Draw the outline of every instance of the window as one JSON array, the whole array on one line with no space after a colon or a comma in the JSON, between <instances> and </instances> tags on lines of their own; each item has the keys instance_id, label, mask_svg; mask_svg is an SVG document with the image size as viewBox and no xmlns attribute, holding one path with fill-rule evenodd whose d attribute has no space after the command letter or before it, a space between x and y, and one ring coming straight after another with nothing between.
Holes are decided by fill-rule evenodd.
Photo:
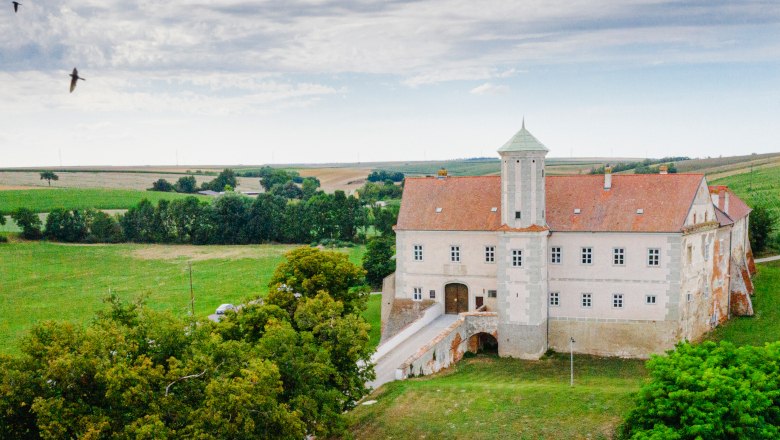
<instances>
[{"instance_id":1,"label":"window","mask_svg":"<svg viewBox=\"0 0 780 440\"><path fill-rule=\"evenodd\" d=\"M515 214L515 219L521 219L521 211L516 211Z\"/></svg>"},{"instance_id":2,"label":"window","mask_svg":"<svg viewBox=\"0 0 780 440\"><path fill-rule=\"evenodd\" d=\"M687 293L686 296L687 302L692 302L693 297L691 293Z\"/></svg>"},{"instance_id":3,"label":"window","mask_svg":"<svg viewBox=\"0 0 780 440\"><path fill-rule=\"evenodd\" d=\"M613 248L613 265L623 266L625 262L625 249L623 248Z\"/></svg>"},{"instance_id":4,"label":"window","mask_svg":"<svg viewBox=\"0 0 780 440\"><path fill-rule=\"evenodd\" d=\"M495 260L495 247L493 246L486 246L485 249L485 262L488 263L493 263Z\"/></svg>"},{"instance_id":5,"label":"window","mask_svg":"<svg viewBox=\"0 0 780 440\"><path fill-rule=\"evenodd\" d=\"M549 302L550 306L559 306L560 304L559 292L552 292L550 293Z\"/></svg>"},{"instance_id":6,"label":"window","mask_svg":"<svg viewBox=\"0 0 780 440\"><path fill-rule=\"evenodd\" d=\"M551 263L554 264L560 264L561 262L561 247L552 247L551 250Z\"/></svg>"},{"instance_id":7,"label":"window","mask_svg":"<svg viewBox=\"0 0 780 440\"><path fill-rule=\"evenodd\" d=\"M690 244L688 244L686 249L686 260L688 264L691 264L692 262L692 245Z\"/></svg>"},{"instance_id":8,"label":"window","mask_svg":"<svg viewBox=\"0 0 780 440\"><path fill-rule=\"evenodd\" d=\"M421 301L422 299L422 288L420 287L414 287L413 290L413 300L416 301Z\"/></svg>"},{"instance_id":9,"label":"window","mask_svg":"<svg viewBox=\"0 0 780 440\"><path fill-rule=\"evenodd\" d=\"M431 299L435 299L436 297L436 291L434 290L430 290L429 293L429 298Z\"/></svg>"},{"instance_id":10,"label":"window","mask_svg":"<svg viewBox=\"0 0 780 440\"><path fill-rule=\"evenodd\" d=\"M488 298L496 298L497 296L497 290L487 290Z\"/></svg>"},{"instance_id":11,"label":"window","mask_svg":"<svg viewBox=\"0 0 780 440\"><path fill-rule=\"evenodd\" d=\"M613 294L613 308L623 308L623 294L619 294L615 293L617 294Z\"/></svg>"},{"instance_id":12,"label":"window","mask_svg":"<svg viewBox=\"0 0 780 440\"><path fill-rule=\"evenodd\" d=\"M451 246L451 262L460 262L460 246Z\"/></svg>"},{"instance_id":13,"label":"window","mask_svg":"<svg viewBox=\"0 0 780 440\"><path fill-rule=\"evenodd\" d=\"M414 257L414 261L422 261L423 259L423 246L421 245L414 245L413 248L414 252L413 253Z\"/></svg>"},{"instance_id":14,"label":"window","mask_svg":"<svg viewBox=\"0 0 780 440\"><path fill-rule=\"evenodd\" d=\"M512 266L515 267L522 267L522 250L512 250Z\"/></svg>"},{"instance_id":15,"label":"window","mask_svg":"<svg viewBox=\"0 0 780 440\"><path fill-rule=\"evenodd\" d=\"M592 305L592 294L590 293L582 293L581 296L581 301L582 307L586 308L590 308Z\"/></svg>"},{"instance_id":16,"label":"window","mask_svg":"<svg viewBox=\"0 0 780 440\"><path fill-rule=\"evenodd\" d=\"M651 248L649 249L648 250L648 266L659 266L660 264L660 249L655 248Z\"/></svg>"},{"instance_id":17,"label":"window","mask_svg":"<svg viewBox=\"0 0 780 440\"><path fill-rule=\"evenodd\" d=\"M709 260L709 247L710 247L708 243L707 243L703 246L704 260L707 261Z\"/></svg>"},{"instance_id":18,"label":"window","mask_svg":"<svg viewBox=\"0 0 780 440\"><path fill-rule=\"evenodd\" d=\"M592 264L592 248L590 247L583 247L581 253L581 263L589 265Z\"/></svg>"},{"instance_id":19,"label":"window","mask_svg":"<svg viewBox=\"0 0 780 440\"><path fill-rule=\"evenodd\" d=\"M646 295L645 298L645 304L649 305L653 305L656 304L656 295Z\"/></svg>"}]
</instances>

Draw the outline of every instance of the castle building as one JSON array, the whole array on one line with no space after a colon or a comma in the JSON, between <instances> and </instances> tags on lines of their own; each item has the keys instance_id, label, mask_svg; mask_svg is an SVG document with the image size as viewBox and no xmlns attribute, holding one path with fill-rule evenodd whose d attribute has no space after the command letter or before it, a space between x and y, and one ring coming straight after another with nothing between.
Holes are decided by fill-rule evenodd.
<instances>
[{"instance_id":1,"label":"castle building","mask_svg":"<svg viewBox=\"0 0 780 440\"><path fill-rule=\"evenodd\" d=\"M399 319L392 310L413 303L439 304L443 314L483 311L497 314L496 339L500 356L537 359L548 349L568 351L570 338L576 339L575 352L612 356L644 357L670 349L680 340L696 340L733 315L752 315L750 274L754 269L748 238L749 207L726 187L708 185L704 174L669 174L662 166L660 174L633 175L623 174L584 175L546 176L545 160L548 150L524 126L498 150L501 161L501 176L457 177L448 176L407 178L396 228L396 271L383 305L383 328L399 328L388 321Z\"/></svg>"}]
</instances>

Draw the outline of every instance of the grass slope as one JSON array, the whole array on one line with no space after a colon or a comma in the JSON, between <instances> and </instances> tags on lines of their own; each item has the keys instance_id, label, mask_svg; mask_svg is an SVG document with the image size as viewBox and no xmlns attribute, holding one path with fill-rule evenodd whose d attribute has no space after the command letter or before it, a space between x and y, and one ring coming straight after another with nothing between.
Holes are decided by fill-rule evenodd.
<instances>
[{"instance_id":1,"label":"grass slope","mask_svg":"<svg viewBox=\"0 0 780 440\"><path fill-rule=\"evenodd\" d=\"M55 208L78 209L94 208L99 209L127 209L146 198L156 204L158 200L165 199L169 200L189 196L184 194L134 190L106 189L53 188L53 189L17 190L0 191L0 212L10 212L19 207L26 207L38 212L48 212ZM197 196L205 200L210 200L209 198L202 196Z\"/></svg>"},{"instance_id":2,"label":"grass slope","mask_svg":"<svg viewBox=\"0 0 780 440\"><path fill-rule=\"evenodd\" d=\"M554 355L538 361L520 361L512 359L484 356L463 360L447 372L430 377L391 382L373 396L378 402L370 406L359 406L347 415L355 438L411 439L428 438L444 439L551 438L570 439L581 438L596 439L611 438L615 428L632 406L631 397L639 388L646 373L642 360L607 359L588 356L575 356L575 388L569 387L569 358L565 355Z\"/></svg>"},{"instance_id":3,"label":"grass slope","mask_svg":"<svg viewBox=\"0 0 780 440\"><path fill-rule=\"evenodd\" d=\"M220 303L240 303L250 295L266 294L270 277L286 251L295 247L276 245L241 246L174 246L125 244L121 245L67 245L42 242L19 242L0 245L0 352L17 352L17 341L30 326L42 320L59 319L80 322L90 319L94 312L103 306L102 301L110 289L126 299L146 294L151 308L183 315L189 310L189 289L188 262L192 261L196 315L203 317L212 313ZM356 247L342 250L349 253L351 262L359 264L365 248Z\"/></svg>"}]
</instances>

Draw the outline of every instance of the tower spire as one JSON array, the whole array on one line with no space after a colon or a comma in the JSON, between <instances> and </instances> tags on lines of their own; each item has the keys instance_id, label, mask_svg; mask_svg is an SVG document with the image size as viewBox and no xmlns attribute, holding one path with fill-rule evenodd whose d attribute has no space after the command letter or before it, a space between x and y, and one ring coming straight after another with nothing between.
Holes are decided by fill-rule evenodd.
<instances>
[{"instance_id":1,"label":"tower spire","mask_svg":"<svg viewBox=\"0 0 780 440\"><path fill-rule=\"evenodd\" d=\"M525 129L524 117L523 115L522 122L522 127L520 128Z\"/></svg>"}]
</instances>

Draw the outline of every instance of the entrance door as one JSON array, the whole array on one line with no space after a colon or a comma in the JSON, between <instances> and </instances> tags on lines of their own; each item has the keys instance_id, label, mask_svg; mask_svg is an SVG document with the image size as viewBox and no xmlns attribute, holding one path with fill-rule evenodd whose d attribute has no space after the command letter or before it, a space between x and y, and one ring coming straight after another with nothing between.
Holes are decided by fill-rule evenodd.
<instances>
[{"instance_id":1,"label":"entrance door","mask_svg":"<svg viewBox=\"0 0 780 440\"><path fill-rule=\"evenodd\" d=\"M453 284L449 284L445 286L445 314L456 314L468 311L468 288L464 285L455 283Z\"/></svg>"}]
</instances>

